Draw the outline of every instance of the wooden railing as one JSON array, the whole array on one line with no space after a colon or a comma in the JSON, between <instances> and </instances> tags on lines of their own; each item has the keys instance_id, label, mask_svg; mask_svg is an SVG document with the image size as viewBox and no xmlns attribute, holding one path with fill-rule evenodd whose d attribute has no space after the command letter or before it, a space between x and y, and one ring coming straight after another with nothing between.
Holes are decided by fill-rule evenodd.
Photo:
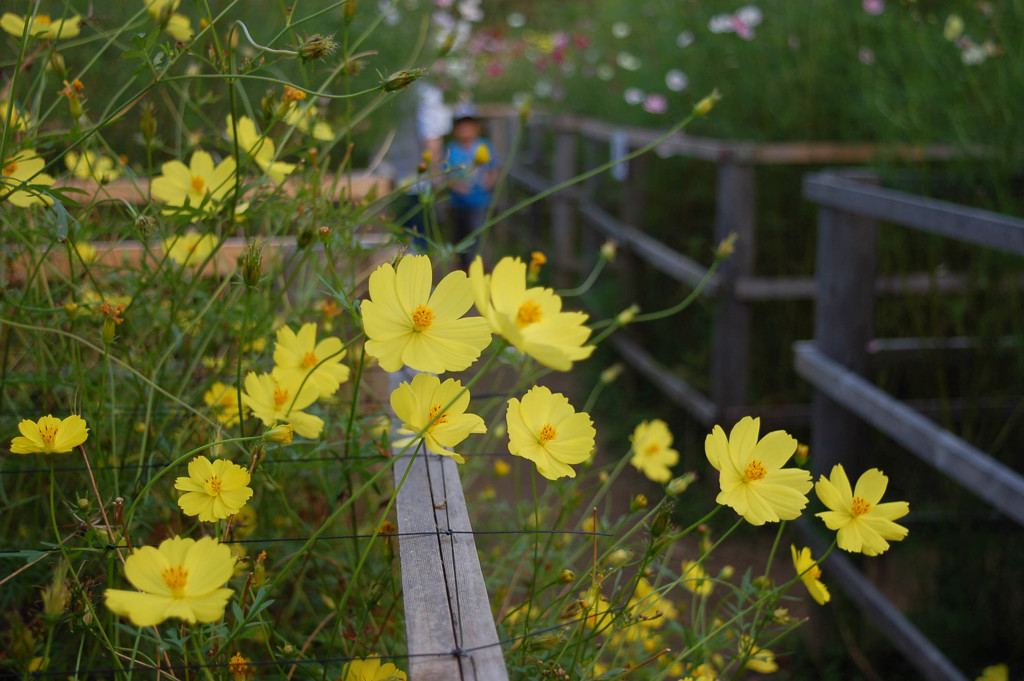
<instances>
[{"instance_id":1,"label":"wooden railing","mask_svg":"<svg viewBox=\"0 0 1024 681\"><path fill-rule=\"evenodd\" d=\"M867 380L874 323L874 297L872 293L876 269L878 220L1024 257L1024 220L879 187L861 174L826 172L805 177L804 196L819 206L815 332L815 339L794 344L794 367L815 389L811 447L816 475L826 473L838 462L857 472L876 463L865 456L870 428L877 429L1020 525L1024 525L1024 477L949 431ZM832 554L824 566L861 608L871 615L890 640L925 677L934 681L967 681L965 676L860 574L844 556ZM953 342L950 347L965 347L963 342Z\"/></svg>"},{"instance_id":2,"label":"wooden railing","mask_svg":"<svg viewBox=\"0 0 1024 681\"><path fill-rule=\"evenodd\" d=\"M753 144L677 134L656 144L657 155L710 161L716 165L715 209L712 242L717 243L735 233L735 251L706 282L701 295L713 301L713 313L708 395L665 367L663 363L621 332L608 340L630 365L704 426L733 421L751 414L778 425L807 424L811 413L811 405L760 406L750 405L751 327L754 303L777 300L814 299L816 283L813 277L758 277L755 272L757 241L757 169L763 165L858 164L878 160L941 161L964 157L965 150L948 146L819 143ZM616 216L588 196L587 187L574 187L548 196L551 206L551 250L557 272L575 272L581 244L594 243L594 234L614 240L642 263L687 286L694 287L708 275L708 267L651 236L639 226L639 209L649 161L646 155L628 161L628 172ZM579 163L581 144L612 144L625 154L656 142L664 135L656 130L614 125L584 118L533 116L519 135L525 139L508 176L529 193L542 192L587 170ZM874 281L874 292L879 295L962 290L965 278L956 274L943 275L927 272ZM519 119L509 106L481 107L488 132L500 154L507 158ZM545 146L551 149L550 178L539 171ZM579 235L578 222L587 227Z\"/></svg>"}]
</instances>

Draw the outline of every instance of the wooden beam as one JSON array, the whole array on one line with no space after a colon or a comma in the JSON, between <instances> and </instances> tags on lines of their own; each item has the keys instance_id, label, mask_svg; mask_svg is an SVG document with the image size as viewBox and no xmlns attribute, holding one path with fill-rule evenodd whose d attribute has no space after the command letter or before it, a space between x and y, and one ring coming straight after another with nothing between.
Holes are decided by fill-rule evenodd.
<instances>
[{"instance_id":1,"label":"wooden beam","mask_svg":"<svg viewBox=\"0 0 1024 681\"><path fill-rule=\"evenodd\" d=\"M553 244L553 259L556 266L555 277L557 287L567 287L571 276L576 268L576 257L578 253L576 220L571 199L565 192L559 192L552 196L551 221ZM578 136L572 132L556 132L554 144L554 155L551 184L556 185L571 179L578 173Z\"/></svg>"},{"instance_id":2,"label":"wooden beam","mask_svg":"<svg viewBox=\"0 0 1024 681\"><path fill-rule=\"evenodd\" d=\"M822 353L857 375L866 375L869 365L866 346L873 336L877 238L877 228L873 220L827 207L819 209L816 265L815 340ZM861 460L866 449L868 433L861 422L840 405L832 401L826 392L815 392L811 447L814 453L813 471L816 475L826 473L837 463L842 463L851 475L857 476L864 469Z\"/></svg>"},{"instance_id":3,"label":"wooden beam","mask_svg":"<svg viewBox=\"0 0 1024 681\"><path fill-rule=\"evenodd\" d=\"M395 447L397 460L393 470L397 492L396 505L398 520L400 562L409 658L409 677L411 681L509 681L479 560L457 464L453 459L435 454L404 452ZM411 380L413 372L406 370L390 375L391 390L397 388L400 382Z\"/></svg>"},{"instance_id":4,"label":"wooden beam","mask_svg":"<svg viewBox=\"0 0 1024 681\"><path fill-rule=\"evenodd\" d=\"M924 461L975 494L1018 523L1024 526L1024 477L943 428L824 354L813 342L804 341L794 344L794 363L796 372L842 408L883 432ZM815 459L829 454L812 448Z\"/></svg>"},{"instance_id":5,"label":"wooden beam","mask_svg":"<svg viewBox=\"0 0 1024 681\"><path fill-rule=\"evenodd\" d=\"M716 405L686 381L674 374L623 333L614 333L607 340L630 366L646 378L675 403L683 408L700 423L707 427L714 426L717 412Z\"/></svg>"},{"instance_id":6,"label":"wooden beam","mask_svg":"<svg viewBox=\"0 0 1024 681\"><path fill-rule=\"evenodd\" d=\"M899 191L866 185L854 178L835 173L825 172L805 176L803 183L804 197L822 206L900 225L1017 255L1024 255L1024 219L1012 217L990 211L962 206L950 202L922 197Z\"/></svg>"}]
</instances>

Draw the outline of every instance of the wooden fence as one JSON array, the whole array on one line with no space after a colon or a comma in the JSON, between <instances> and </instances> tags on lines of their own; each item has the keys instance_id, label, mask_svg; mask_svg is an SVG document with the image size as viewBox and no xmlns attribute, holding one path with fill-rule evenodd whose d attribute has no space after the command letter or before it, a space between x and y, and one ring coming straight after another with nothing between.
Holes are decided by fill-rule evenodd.
<instances>
[{"instance_id":1,"label":"wooden fence","mask_svg":"<svg viewBox=\"0 0 1024 681\"><path fill-rule=\"evenodd\" d=\"M735 251L708 280L701 294L713 303L709 394L704 394L690 382L672 372L624 333L608 338L619 354L638 372L704 426L735 421L746 415L761 416L764 421L786 425L810 422L811 405L750 406L751 327L754 304L766 301L814 299L816 288L814 277L760 277L754 272L757 243L757 168L784 165L861 164L877 160L920 161L946 161L964 156L964 150L948 146L932 146L823 143L743 143L679 134L659 142L663 131L609 124L585 118L535 116L525 125L524 142L508 177L532 194L544 191L585 171L579 160L582 144L617 146L622 155L656 143L656 153L715 163L716 187L713 239L715 244L735 233ZM628 161L628 173L615 216L588 197L585 189L573 188L548 196L551 206L551 249L557 270L574 272L581 244L594 243L594 235L612 239L646 265L687 286L694 287L707 276L708 267L647 234L639 226L638 208L649 166L648 155ZM955 274L937 276L929 272L877 280L873 288L879 296L938 290L962 290L965 277ZM519 120L509 106L481 107L480 114L499 153L506 157ZM550 178L541 174L545 148L551 149Z\"/></svg>"},{"instance_id":2,"label":"wooden fence","mask_svg":"<svg viewBox=\"0 0 1024 681\"><path fill-rule=\"evenodd\" d=\"M816 388L811 446L816 476L828 472L837 461L858 472L874 463L865 457L869 427L883 432L912 453L1019 524L1024 526L1024 477L942 427L866 379L873 329L874 307L873 285L876 269L878 220L1024 257L1024 220L881 188L857 174L829 172L806 176L803 196L819 205L815 339L794 344L795 370ZM965 676L862 576L847 559L834 553L825 563L830 574L925 677L933 681L967 681Z\"/></svg>"}]
</instances>

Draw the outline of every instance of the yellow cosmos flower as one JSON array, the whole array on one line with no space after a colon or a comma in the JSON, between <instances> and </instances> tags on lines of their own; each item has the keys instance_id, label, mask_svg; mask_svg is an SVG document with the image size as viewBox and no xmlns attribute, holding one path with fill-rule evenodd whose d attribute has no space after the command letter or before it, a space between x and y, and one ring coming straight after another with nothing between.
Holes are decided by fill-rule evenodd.
<instances>
[{"instance_id":1,"label":"yellow cosmos flower","mask_svg":"<svg viewBox=\"0 0 1024 681\"><path fill-rule=\"evenodd\" d=\"M297 380L301 382L309 374L306 384L316 390L320 398L329 397L337 391L342 383L348 380L350 368L342 363L345 354L343 343L339 338L331 336L316 342L317 327L316 323L305 323L296 334L287 326L282 327L276 331L277 340L275 344L274 357L275 366L272 373L280 381L285 382Z\"/></svg>"},{"instance_id":2,"label":"yellow cosmos flower","mask_svg":"<svg viewBox=\"0 0 1024 681\"><path fill-rule=\"evenodd\" d=\"M279 381L271 374L258 374L249 371L244 382L243 403L250 407L253 414L269 427L280 421L294 425L294 432L303 437L314 439L319 437L324 425L323 420L315 415L301 411L314 403L318 396L318 391L307 383L299 392L300 382L295 380Z\"/></svg>"},{"instance_id":3,"label":"yellow cosmos flower","mask_svg":"<svg viewBox=\"0 0 1024 681\"><path fill-rule=\"evenodd\" d=\"M443 278L431 294L432 270L429 258L424 255L402 257L396 270L390 263L382 264L369 277L369 300L362 301L361 307L364 330L368 339L365 343L366 353L378 359L384 371L395 372L405 365L415 370L437 374L467 369L492 340L487 321L478 317L463 317L472 305L472 294L464 271L454 271Z\"/></svg>"},{"instance_id":4,"label":"yellow cosmos flower","mask_svg":"<svg viewBox=\"0 0 1024 681\"><path fill-rule=\"evenodd\" d=\"M830 601L830 594L826 586L820 581L821 571L816 561L812 558L810 548L804 547L798 552L792 544L791 550L794 567L802 582L812 597L820 606Z\"/></svg>"},{"instance_id":5,"label":"yellow cosmos flower","mask_svg":"<svg viewBox=\"0 0 1024 681\"><path fill-rule=\"evenodd\" d=\"M713 590L714 584L701 564L696 561L690 560L684 560L681 565L682 573L682 586L693 593L702 596L709 595Z\"/></svg>"},{"instance_id":6,"label":"yellow cosmos flower","mask_svg":"<svg viewBox=\"0 0 1024 681\"><path fill-rule=\"evenodd\" d=\"M243 116L239 119L237 126L233 125L233 120L230 114L227 118L227 135L234 140L236 126L238 135L238 146L255 161L260 168L276 183L280 183L295 170L296 164L274 161L276 154L274 141L259 134L252 119Z\"/></svg>"},{"instance_id":7,"label":"yellow cosmos flower","mask_svg":"<svg viewBox=\"0 0 1024 681\"><path fill-rule=\"evenodd\" d=\"M537 287L527 288L527 265L519 259L507 257L498 262L490 276L484 274L482 261L478 256L470 266L469 276L477 309L490 324L493 331L502 336L523 353L532 357L545 366L560 371L569 371L573 362L590 356L596 347L584 345L590 334L590 329L583 325L588 317L582 312L561 312L562 299L549 288Z\"/></svg>"},{"instance_id":8,"label":"yellow cosmos flower","mask_svg":"<svg viewBox=\"0 0 1024 681\"><path fill-rule=\"evenodd\" d=\"M12 129L21 132L27 131L32 124L30 117L21 111L17 105L10 105L7 99L0 98L0 120L5 120L12 124ZM8 119L8 109L9 105L11 106L10 116Z\"/></svg>"},{"instance_id":9,"label":"yellow cosmos flower","mask_svg":"<svg viewBox=\"0 0 1024 681\"><path fill-rule=\"evenodd\" d=\"M975 681L1009 681L1008 665L1003 664L989 666L983 669L981 675Z\"/></svg>"},{"instance_id":10,"label":"yellow cosmos flower","mask_svg":"<svg viewBox=\"0 0 1024 681\"><path fill-rule=\"evenodd\" d=\"M193 230L188 230L182 235L178 235L162 240L161 247L171 260L181 266L199 266L205 261L217 246L217 239L211 234L202 235Z\"/></svg>"},{"instance_id":11,"label":"yellow cosmos flower","mask_svg":"<svg viewBox=\"0 0 1024 681\"><path fill-rule=\"evenodd\" d=\"M720 492L716 500L720 504L729 506L753 525L798 518L807 503L806 493L811 489L811 475L802 469L782 468L796 450L797 441L783 431L772 431L759 441L759 419L744 417L734 427L728 438L720 426L715 426L712 433L707 436L705 446L708 460L720 473Z\"/></svg>"},{"instance_id":12,"label":"yellow cosmos flower","mask_svg":"<svg viewBox=\"0 0 1024 681\"><path fill-rule=\"evenodd\" d=\"M889 479L878 469L871 469L862 474L852 492L849 480L842 466L838 464L833 467L829 479L822 476L815 486L816 495L829 510L817 514L830 530L837 530L838 547L849 552L859 552L869 556L879 555L889 548L888 542L902 540L908 533L908 529L894 522L909 513L909 504L905 501L880 503Z\"/></svg>"},{"instance_id":13,"label":"yellow cosmos flower","mask_svg":"<svg viewBox=\"0 0 1024 681\"><path fill-rule=\"evenodd\" d=\"M216 459L212 462L204 456L200 455L191 460L188 465L189 475L176 478L175 489L187 492L178 499L178 504L186 515L195 516L202 522L211 522L225 518L238 512L254 492L248 485L250 481L250 475L246 469L232 462L222 459Z\"/></svg>"},{"instance_id":14,"label":"yellow cosmos flower","mask_svg":"<svg viewBox=\"0 0 1024 681\"><path fill-rule=\"evenodd\" d=\"M644 421L639 424L630 437L633 455L630 463L639 471L655 482L666 483L671 480L671 467L678 463L679 455L677 451L671 448L673 437L666 423L658 418L649 422Z\"/></svg>"},{"instance_id":15,"label":"yellow cosmos flower","mask_svg":"<svg viewBox=\"0 0 1024 681\"><path fill-rule=\"evenodd\" d=\"M189 18L173 11L180 5L180 0L147 0L146 5L147 10L153 18L165 23L164 30L178 41L186 42L192 38L194 34Z\"/></svg>"},{"instance_id":16,"label":"yellow cosmos flower","mask_svg":"<svg viewBox=\"0 0 1024 681\"><path fill-rule=\"evenodd\" d=\"M462 456L451 450L472 433L486 433L486 427L482 418L477 415L466 413L470 400L469 390L464 390L460 381L448 379L442 383L438 377L422 373L414 376L411 383L403 382L393 391L390 400L393 411L402 422L401 434L410 435L415 439L422 437L427 448L433 453L449 456L459 463L466 462Z\"/></svg>"},{"instance_id":17,"label":"yellow cosmos flower","mask_svg":"<svg viewBox=\"0 0 1024 681\"><path fill-rule=\"evenodd\" d=\"M162 174L152 180L151 188L152 196L170 207L162 211L166 214L172 214L181 208L188 208L209 215L215 213L234 188L234 178L236 163L234 157L228 157L216 166L209 153L202 151L195 151L188 166L177 160L167 162L162 165Z\"/></svg>"},{"instance_id":18,"label":"yellow cosmos flower","mask_svg":"<svg viewBox=\"0 0 1024 681\"><path fill-rule=\"evenodd\" d=\"M520 456L534 462L539 473L549 480L555 480L564 476L575 478L576 472L570 465L584 462L592 456L596 432L589 415L584 412L577 413L564 395L552 392L544 386L535 386L520 400L513 398L508 401L506 418L509 435L509 451L514 455Z\"/></svg>"},{"instance_id":19,"label":"yellow cosmos flower","mask_svg":"<svg viewBox=\"0 0 1024 681\"><path fill-rule=\"evenodd\" d=\"M39 186L51 187L55 180L49 175L41 172L46 162L31 149L27 149L4 161L1 171L0 184L0 199L6 200L17 207L28 207L34 205L52 205L53 198L38 189Z\"/></svg>"},{"instance_id":20,"label":"yellow cosmos flower","mask_svg":"<svg viewBox=\"0 0 1024 681\"><path fill-rule=\"evenodd\" d=\"M770 674L776 672L779 668L775 660L774 654L771 650L757 647L749 637L745 636L740 636L739 647L740 655L746 657L744 667L761 674Z\"/></svg>"},{"instance_id":21,"label":"yellow cosmos flower","mask_svg":"<svg viewBox=\"0 0 1024 681\"><path fill-rule=\"evenodd\" d=\"M87 439L89 430L84 419L77 415L73 414L63 419L59 419L51 415L44 416L35 422L28 419L22 420L18 427L22 435L14 438L9 451L16 454L35 453L51 454L68 452L80 445Z\"/></svg>"},{"instance_id":22,"label":"yellow cosmos flower","mask_svg":"<svg viewBox=\"0 0 1024 681\"><path fill-rule=\"evenodd\" d=\"M26 22L28 26L27 33L31 36L49 40L75 37L80 33L79 24L81 20L80 15L73 15L53 21L48 14L38 14L34 17L22 17L6 11L0 18L0 27L10 34L20 38L26 31Z\"/></svg>"},{"instance_id":23,"label":"yellow cosmos flower","mask_svg":"<svg viewBox=\"0 0 1024 681\"><path fill-rule=\"evenodd\" d=\"M73 152L67 152L64 157L65 163L67 167L75 177L82 180L93 181L99 184L105 184L119 177L120 171L118 163L110 157L88 150L80 154Z\"/></svg>"},{"instance_id":24,"label":"yellow cosmos flower","mask_svg":"<svg viewBox=\"0 0 1024 681\"><path fill-rule=\"evenodd\" d=\"M407 675L392 663L383 663L375 655L365 659L354 660L347 664L344 672L343 681L407 681Z\"/></svg>"},{"instance_id":25,"label":"yellow cosmos flower","mask_svg":"<svg viewBox=\"0 0 1024 681\"><path fill-rule=\"evenodd\" d=\"M219 543L213 537L205 537L197 541L176 536L165 540L157 547L147 546L137 549L125 561L125 576L138 591L107 589L104 594L106 607L116 614L129 617L133 624L140 627L156 625L169 618L177 618L189 622L215 622L222 617L233 589L222 587L233 575L235 561L228 546Z\"/></svg>"},{"instance_id":26,"label":"yellow cosmos flower","mask_svg":"<svg viewBox=\"0 0 1024 681\"><path fill-rule=\"evenodd\" d=\"M248 412L248 407L243 404L241 411L239 407L238 392L236 388L221 382L216 382L203 394L204 403L210 408L218 422L229 427L239 424L239 414Z\"/></svg>"},{"instance_id":27,"label":"yellow cosmos flower","mask_svg":"<svg viewBox=\"0 0 1024 681\"><path fill-rule=\"evenodd\" d=\"M492 158L489 147L485 144L480 143L476 148L474 156L474 163L477 165L485 165L491 162Z\"/></svg>"},{"instance_id":28,"label":"yellow cosmos flower","mask_svg":"<svg viewBox=\"0 0 1024 681\"><path fill-rule=\"evenodd\" d=\"M315 106L307 105L300 105L296 102L291 102L289 107L283 118L285 124L296 128L302 132L322 141L331 141L336 137L330 125L321 119Z\"/></svg>"},{"instance_id":29,"label":"yellow cosmos flower","mask_svg":"<svg viewBox=\"0 0 1024 681\"><path fill-rule=\"evenodd\" d=\"M96 261L98 257L98 253L95 247L91 244L87 242L75 242L71 244L72 248L80 260L85 264L90 264Z\"/></svg>"}]
</instances>

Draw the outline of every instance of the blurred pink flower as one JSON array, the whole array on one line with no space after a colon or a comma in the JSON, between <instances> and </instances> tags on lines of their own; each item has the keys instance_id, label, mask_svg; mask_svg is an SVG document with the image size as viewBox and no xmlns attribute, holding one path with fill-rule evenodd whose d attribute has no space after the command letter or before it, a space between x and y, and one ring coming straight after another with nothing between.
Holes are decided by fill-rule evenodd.
<instances>
[{"instance_id":1,"label":"blurred pink flower","mask_svg":"<svg viewBox=\"0 0 1024 681\"><path fill-rule=\"evenodd\" d=\"M870 15L875 16L882 14L885 9L885 5L884 0L862 0L862 7L864 11Z\"/></svg>"},{"instance_id":2,"label":"blurred pink flower","mask_svg":"<svg viewBox=\"0 0 1024 681\"><path fill-rule=\"evenodd\" d=\"M666 112L668 108L668 100L663 94L657 93L651 93L643 100L643 109L649 113L656 114L662 114Z\"/></svg>"}]
</instances>

